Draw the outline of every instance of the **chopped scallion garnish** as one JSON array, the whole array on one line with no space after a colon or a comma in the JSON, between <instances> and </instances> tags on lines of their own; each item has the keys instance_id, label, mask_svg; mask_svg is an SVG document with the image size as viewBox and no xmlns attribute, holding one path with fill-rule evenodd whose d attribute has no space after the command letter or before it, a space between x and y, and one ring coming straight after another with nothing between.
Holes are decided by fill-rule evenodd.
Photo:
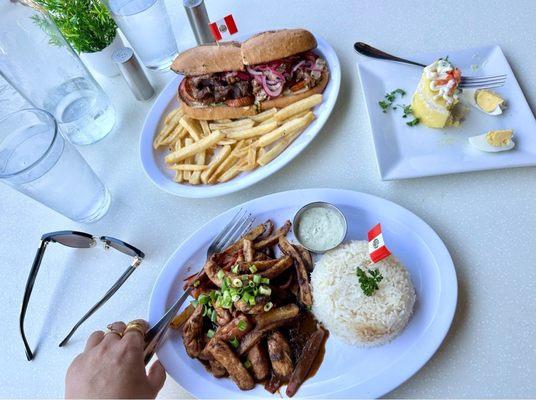
<instances>
[{"instance_id":1,"label":"chopped scallion garnish","mask_svg":"<svg viewBox=\"0 0 536 400\"><path fill-rule=\"evenodd\" d=\"M196 306L200 303L196 300L192 300L194 301L191 301L191 303L194 307L198 307Z\"/></svg>"},{"instance_id":2,"label":"chopped scallion garnish","mask_svg":"<svg viewBox=\"0 0 536 400\"><path fill-rule=\"evenodd\" d=\"M244 365L245 368L248 369L251 367L251 362L248 360L246 360L243 365Z\"/></svg>"},{"instance_id":3,"label":"chopped scallion garnish","mask_svg":"<svg viewBox=\"0 0 536 400\"><path fill-rule=\"evenodd\" d=\"M269 302L264 305L264 311L267 312L271 310L273 306L273 303L271 302Z\"/></svg>"},{"instance_id":4,"label":"chopped scallion garnish","mask_svg":"<svg viewBox=\"0 0 536 400\"><path fill-rule=\"evenodd\" d=\"M259 275L253 275L253 281L255 284L259 284L261 281L262 277Z\"/></svg>"},{"instance_id":5,"label":"chopped scallion garnish","mask_svg":"<svg viewBox=\"0 0 536 400\"><path fill-rule=\"evenodd\" d=\"M243 283L242 282L239 278L234 278L232 281L232 285L236 287L242 287Z\"/></svg>"},{"instance_id":6,"label":"chopped scallion garnish","mask_svg":"<svg viewBox=\"0 0 536 400\"><path fill-rule=\"evenodd\" d=\"M212 322L216 322L217 316L217 314L215 310L212 310L212 312L210 316L210 318Z\"/></svg>"},{"instance_id":7,"label":"chopped scallion garnish","mask_svg":"<svg viewBox=\"0 0 536 400\"><path fill-rule=\"evenodd\" d=\"M269 296L271 293L271 289L269 287L265 286L260 286L259 291L261 295L264 295Z\"/></svg>"},{"instance_id":8,"label":"chopped scallion garnish","mask_svg":"<svg viewBox=\"0 0 536 400\"><path fill-rule=\"evenodd\" d=\"M252 265L249 269L253 274L257 272L257 268L256 265Z\"/></svg>"},{"instance_id":9,"label":"chopped scallion garnish","mask_svg":"<svg viewBox=\"0 0 536 400\"><path fill-rule=\"evenodd\" d=\"M210 328L207 332L207 334L206 334L208 338L210 338L214 337L215 333L215 331L211 329Z\"/></svg>"},{"instance_id":10,"label":"chopped scallion garnish","mask_svg":"<svg viewBox=\"0 0 536 400\"><path fill-rule=\"evenodd\" d=\"M235 348L238 348L239 344L239 342L236 337L234 337L230 340L230 344Z\"/></svg>"},{"instance_id":11,"label":"chopped scallion garnish","mask_svg":"<svg viewBox=\"0 0 536 400\"><path fill-rule=\"evenodd\" d=\"M262 278L261 281L262 284L268 284L270 283L270 279L268 278Z\"/></svg>"},{"instance_id":12,"label":"chopped scallion garnish","mask_svg":"<svg viewBox=\"0 0 536 400\"><path fill-rule=\"evenodd\" d=\"M237 325L237 326L240 331L244 331L247 327L247 325L246 321L242 320L240 320Z\"/></svg>"},{"instance_id":13,"label":"chopped scallion garnish","mask_svg":"<svg viewBox=\"0 0 536 400\"><path fill-rule=\"evenodd\" d=\"M224 271L221 268L217 273L217 278L221 280L225 275Z\"/></svg>"},{"instance_id":14,"label":"chopped scallion garnish","mask_svg":"<svg viewBox=\"0 0 536 400\"><path fill-rule=\"evenodd\" d=\"M237 264L235 265L231 268L231 271L235 274L237 274L239 270L239 265Z\"/></svg>"}]
</instances>

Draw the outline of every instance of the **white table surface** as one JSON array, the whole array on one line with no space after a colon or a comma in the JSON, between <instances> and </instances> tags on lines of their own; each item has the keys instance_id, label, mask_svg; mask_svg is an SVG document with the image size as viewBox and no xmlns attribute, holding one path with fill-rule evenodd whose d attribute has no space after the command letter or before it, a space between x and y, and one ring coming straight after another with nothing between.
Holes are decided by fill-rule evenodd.
<instances>
[{"instance_id":1,"label":"white table surface","mask_svg":"<svg viewBox=\"0 0 536 400\"><path fill-rule=\"evenodd\" d=\"M1 184L0 189L0 254L2 326L2 356L0 366L0 397L62 397L65 372L72 358L81 351L88 333L118 319L127 320L145 316L151 289L163 263L186 237L213 217L236 204L266 194L295 188L336 187L366 192L395 201L420 216L436 230L452 253L459 280L459 304L451 331L436 355L410 380L391 393L388 397L536 397L536 299L536 168L523 168L382 183L377 172L371 134L355 66L357 57L351 45L358 39L401 55L437 50L500 44L510 62L534 111L536 100L536 27L536 5L534 0L424 1L369 0L353 1L229 1L207 0L207 8L214 21L232 11L240 32L256 31L276 27L305 27L327 39L339 55L342 66L342 85L336 109L318 138L295 160L280 172L249 189L214 200L191 200L178 198L160 191L143 175L138 156L138 139L142 122L152 102L136 102L120 77L99 79L117 110L118 120L115 130L99 143L79 149L111 191L113 200L109 214L90 226L75 223ZM35 288L27 318L27 328L32 346L39 344L35 361L27 363L18 331L18 314L26 278L41 234L60 229L74 229L115 236L140 247L148 256L119 293L81 328L64 350L56 346L72 325L128 265L129 259L112 251L68 249L58 245L49 246ZM194 43L180 0L166 1L181 50ZM190 397L170 377L159 397ZM151 73L151 80L160 91L171 74Z\"/></svg>"}]
</instances>

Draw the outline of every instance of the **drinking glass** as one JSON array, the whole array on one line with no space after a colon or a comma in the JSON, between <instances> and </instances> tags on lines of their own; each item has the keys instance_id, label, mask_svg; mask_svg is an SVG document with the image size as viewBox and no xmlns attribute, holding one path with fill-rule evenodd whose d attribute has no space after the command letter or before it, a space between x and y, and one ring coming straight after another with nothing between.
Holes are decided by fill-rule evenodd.
<instances>
[{"instance_id":1,"label":"drinking glass","mask_svg":"<svg viewBox=\"0 0 536 400\"><path fill-rule=\"evenodd\" d=\"M64 139L53 116L44 110L34 109L24 109L7 115L0 120L0 180L22 193L75 221L86 223L96 221L105 215L109 207L111 199L110 194L103 184L73 145Z\"/></svg>"},{"instance_id":2,"label":"drinking glass","mask_svg":"<svg viewBox=\"0 0 536 400\"><path fill-rule=\"evenodd\" d=\"M67 138L74 144L81 145L93 143L105 137L113 128L115 121L115 112L104 92L88 71L52 21L47 15L18 2L2 1L0 5L0 75L26 99L32 106L49 111L57 120Z\"/></svg>"},{"instance_id":3,"label":"drinking glass","mask_svg":"<svg viewBox=\"0 0 536 400\"><path fill-rule=\"evenodd\" d=\"M118 26L126 37L142 62L148 69L162 70L168 68L178 52L177 45L173 33L170 20L163 0L104 0Z\"/></svg>"}]
</instances>

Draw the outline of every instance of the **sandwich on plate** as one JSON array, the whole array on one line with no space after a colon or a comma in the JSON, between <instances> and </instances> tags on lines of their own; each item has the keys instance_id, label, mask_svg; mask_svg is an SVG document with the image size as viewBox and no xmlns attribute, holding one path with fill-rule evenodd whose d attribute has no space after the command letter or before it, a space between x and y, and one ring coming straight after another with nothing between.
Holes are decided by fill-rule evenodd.
<instances>
[{"instance_id":1,"label":"sandwich on plate","mask_svg":"<svg viewBox=\"0 0 536 400\"><path fill-rule=\"evenodd\" d=\"M454 107L459 103L460 91L458 87L461 80L461 71L445 58L436 60L435 62L425 68L413 97L412 104L413 115L418 118L420 122L431 128L443 128L447 126L456 125L458 122L457 114Z\"/></svg>"},{"instance_id":2,"label":"sandwich on plate","mask_svg":"<svg viewBox=\"0 0 536 400\"><path fill-rule=\"evenodd\" d=\"M317 47L316 39L309 31L301 29L284 29L260 33L243 42L225 42L197 46L183 52L174 61L170 69L185 76L178 89L178 97L185 114L191 118L205 120L241 118L254 115L266 109L283 107L314 94L323 92L329 80L329 73L326 61L313 50Z\"/></svg>"}]
</instances>

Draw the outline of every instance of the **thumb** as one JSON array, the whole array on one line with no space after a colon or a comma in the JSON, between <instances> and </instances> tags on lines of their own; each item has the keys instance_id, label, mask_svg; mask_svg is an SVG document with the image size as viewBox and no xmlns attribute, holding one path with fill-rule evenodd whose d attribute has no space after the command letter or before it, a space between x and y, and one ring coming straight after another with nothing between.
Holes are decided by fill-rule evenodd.
<instances>
[{"instance_id":1,"label":"thumb","mask_svg":"<svg viewBox=\"0 0 536 400\"><path fill-rule=\"evenodd\" d=\"M152 365L149 370L148 376L148 380L150 384L154 390L156 395L162 388L166 379L166 371L158 359Z\"/></svg>"}]
</instances>

